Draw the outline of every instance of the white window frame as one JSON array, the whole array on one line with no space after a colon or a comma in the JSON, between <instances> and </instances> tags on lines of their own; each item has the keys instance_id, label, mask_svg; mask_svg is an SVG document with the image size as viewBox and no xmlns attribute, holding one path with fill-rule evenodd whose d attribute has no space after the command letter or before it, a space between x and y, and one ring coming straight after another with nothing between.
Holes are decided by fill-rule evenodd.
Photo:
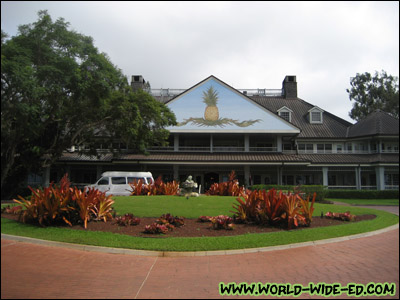
<instances>
[{"instance_id":1,"label":"white window frame","mask_svg":"<svg viewBox=\"0 0 400 300\"><path fill-rule=\"evenodd\" d=\"M323 122L323 114L324 110L323 110L318 107L314 107L308 111L309 113L309 120L311 124L322 124ZM319 120L314 120L313 117L313 113L318 113L320 117Z\"/></svg>"},{"instance_id":2,"label":"white window frame","mask_svg":"<svg viewBox=\"0 0 400 300\"><path fill-rule=\"evenodd\" d=\"M280 116L287 121L290 122L292 121L292 115L293 111L289 108L285 106L284 106L278 110L277 111L279 116ZM281 113L287 113L285 112L289 113L289 120L286 120L286 118L282 117Z\"/></svg>"}]
</instances>

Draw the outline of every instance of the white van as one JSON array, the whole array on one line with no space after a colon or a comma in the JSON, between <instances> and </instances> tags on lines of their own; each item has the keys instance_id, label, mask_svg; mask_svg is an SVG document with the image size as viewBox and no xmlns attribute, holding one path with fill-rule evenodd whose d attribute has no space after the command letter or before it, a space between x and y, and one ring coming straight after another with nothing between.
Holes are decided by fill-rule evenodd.
<instances>
[{"instance_id":1,"label":"white van","mask_svg":"<svg viewBox=\"0 0 400 300\"><path fill-rule=\"evenodd\" d=\"M102 173L101 178L94 184L87 187L96 188L102 192L106 192L106 195L116 195L129 196L132 191L132 187L128 184L141 179L144 184L150 184L154 182L153 175L149 172L129 172L113 171L110 171Z\"/></svg>"}]
</instances>

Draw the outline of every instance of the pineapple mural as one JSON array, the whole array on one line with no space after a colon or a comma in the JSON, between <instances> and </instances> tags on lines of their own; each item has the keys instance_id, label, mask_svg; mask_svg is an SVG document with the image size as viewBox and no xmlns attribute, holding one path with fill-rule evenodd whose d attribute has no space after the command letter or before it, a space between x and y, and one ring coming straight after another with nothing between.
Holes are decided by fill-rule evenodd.
<instances>
[{"instance_id":1,"label":"pineapple mural","mask_svg":"<svg viewBox=\"0 0 400 300\"><path fill-rule=\"evenodd\" d=\"M218 91L211 85L207 90L203 91L203 103L206 104L206 108L204 112L204 117L200 118L192 117L183 121L178 123L177 126L184 126L190 124L201 127L215 127L217 126L222 128L229 125L234 125L240 127L247 127L252 125L262 120L259 119L255 120L248 120L240 122L240 121L228 118L220 118L219 114L219 110L217 106L218 100Z\"/></svg>"},{"instance_id":2,"label":"pineapple mural","mask_svg":"<svg viewBox=\"0 0 400 300\"><path fill-rule=\"evenodd\" d=\"M218 92L211 86L207 91L203 91L203 102L207 105L206 109L204 113L204 119L207 121L217 121L219 118L219 111L217 106L218 96Z\"/></svg>"}]
</instances>

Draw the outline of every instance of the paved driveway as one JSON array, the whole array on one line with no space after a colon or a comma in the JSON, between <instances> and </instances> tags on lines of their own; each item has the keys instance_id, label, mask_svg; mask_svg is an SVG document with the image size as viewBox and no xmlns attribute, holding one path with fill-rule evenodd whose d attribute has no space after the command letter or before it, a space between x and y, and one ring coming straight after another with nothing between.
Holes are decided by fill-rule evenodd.
<instances>
[{"instance_id":1,"label":"paved driveway","mask_svg":"<svg viewBox=\"0 0 400 300\"><path fill-rule=\"evenodd\" d=\"M298 283L306 285L310 282L340 283L344 285L351 282L366 284L370 282L387 282L396 284L396 296L387 298L399 298L399 228L381 234L341 242L260 253L232 255L194 257L148 257L132 255L98 253L62 248L45 246L2 239L1 244L1 298L215 298L219 297L218 286L220 282L275 283ZM299 298L309 298L306 293ZM344 294L340 298L348 298Z\"/></svg>"}]
</instances>

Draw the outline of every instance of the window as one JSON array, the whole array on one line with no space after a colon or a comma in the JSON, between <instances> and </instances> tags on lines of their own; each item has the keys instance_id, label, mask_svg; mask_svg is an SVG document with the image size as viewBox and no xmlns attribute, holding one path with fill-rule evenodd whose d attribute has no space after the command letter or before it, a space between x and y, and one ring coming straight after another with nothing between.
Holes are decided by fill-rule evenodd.
<instances>
[{"instance_id":1,"label":"window","mask_svg":"<svg viewBox=\"0 0 400 300\"><path fill-rule=\"evenodd\" d=\"M99 180L98 185L108 185L109 183L109 178L103 178Z\"/></svg>"},{"instance_id":2,"label":"window","mask_svg":"<svg viewBox=\"0 0 400 300\"><path fill-rule=\"evenodd\" d=\"M290 112L285 111L281 111L283 112L280 112L280 116L287 121L290 122Z\"/></svg>"},{"instance_id":3,"label":"window","mask_svg":"<svg viewBox=\"0 0 400 300\"><path fill-rule=\"evenodd\" d=\"M313 108L309 110L309 120L311 124L322 124L323 122L323 110L317 107L313 107Z\"/></svg>"},{"instance_id":4,"label":"window","mask_svg":"<svg viewBox=\"0 0 400 300\"><path fill-rule=\"evenodd\" d=\"M286 144L283 144L283 150L287 150L285 151L289 150L292 150L292 144L288 143L284 143Z\"/></svg>"},{"instance_id":5,"label":"window","mask_svg":"<svg viewBox=\"0 0 400 300\"><path fill-rule=\"evenodd\" d=\"M337 153L341 153L343 150L343 145L342 144L338 144L336 147Z\"/></svg>"},{"instance_id":6,"label":"window","mask_svg":"<svg viewBox=\"0 0 400 300\"><path fill-rule=\"evenodd\" d=\"M117 185L122 184L126 184L126 178L124 177L112 177L112 184Z\"/></svg>"},{"instance_id":7,"label":"window","mask_svg":"<svg viewBox=\"0 0 400 300\"><path fill-rule=\"evenodd\" d=\"M301 151L305 152L306 153L312 153L313 151L313 144L298 144L298 150Z\"/></svg>"},{"instance_id":8,"label":"window","mask_svg":"<svg viewBox=\"0 0 400 300\"><path fill-rule=\"evenodd\" d=\"M312 112L311 115L311 122L316 123L321 123L322 118L321 116L321 112Z\"/></svg>"},{"instance_id":9,"label":"window","mask_svg":"<svg viewBox=\"0 0 400 300\"><path fill-rule=\"evenodd\" d=\"M291 122L291 118L292 114L293 111L289 108L285 106L282 107L277 111L280 117L281 117L286 120L286 121Z\"/></svg>"},{"instance_id":10,"label":"window","mask_svg":"<svg viewBox=\"0 0 400 300\"><path fill-rule=\"evenodd\" d=\"M317 152L320 153L332 153L332 144L317 144Z\"/></svg>"}]
</instances>

